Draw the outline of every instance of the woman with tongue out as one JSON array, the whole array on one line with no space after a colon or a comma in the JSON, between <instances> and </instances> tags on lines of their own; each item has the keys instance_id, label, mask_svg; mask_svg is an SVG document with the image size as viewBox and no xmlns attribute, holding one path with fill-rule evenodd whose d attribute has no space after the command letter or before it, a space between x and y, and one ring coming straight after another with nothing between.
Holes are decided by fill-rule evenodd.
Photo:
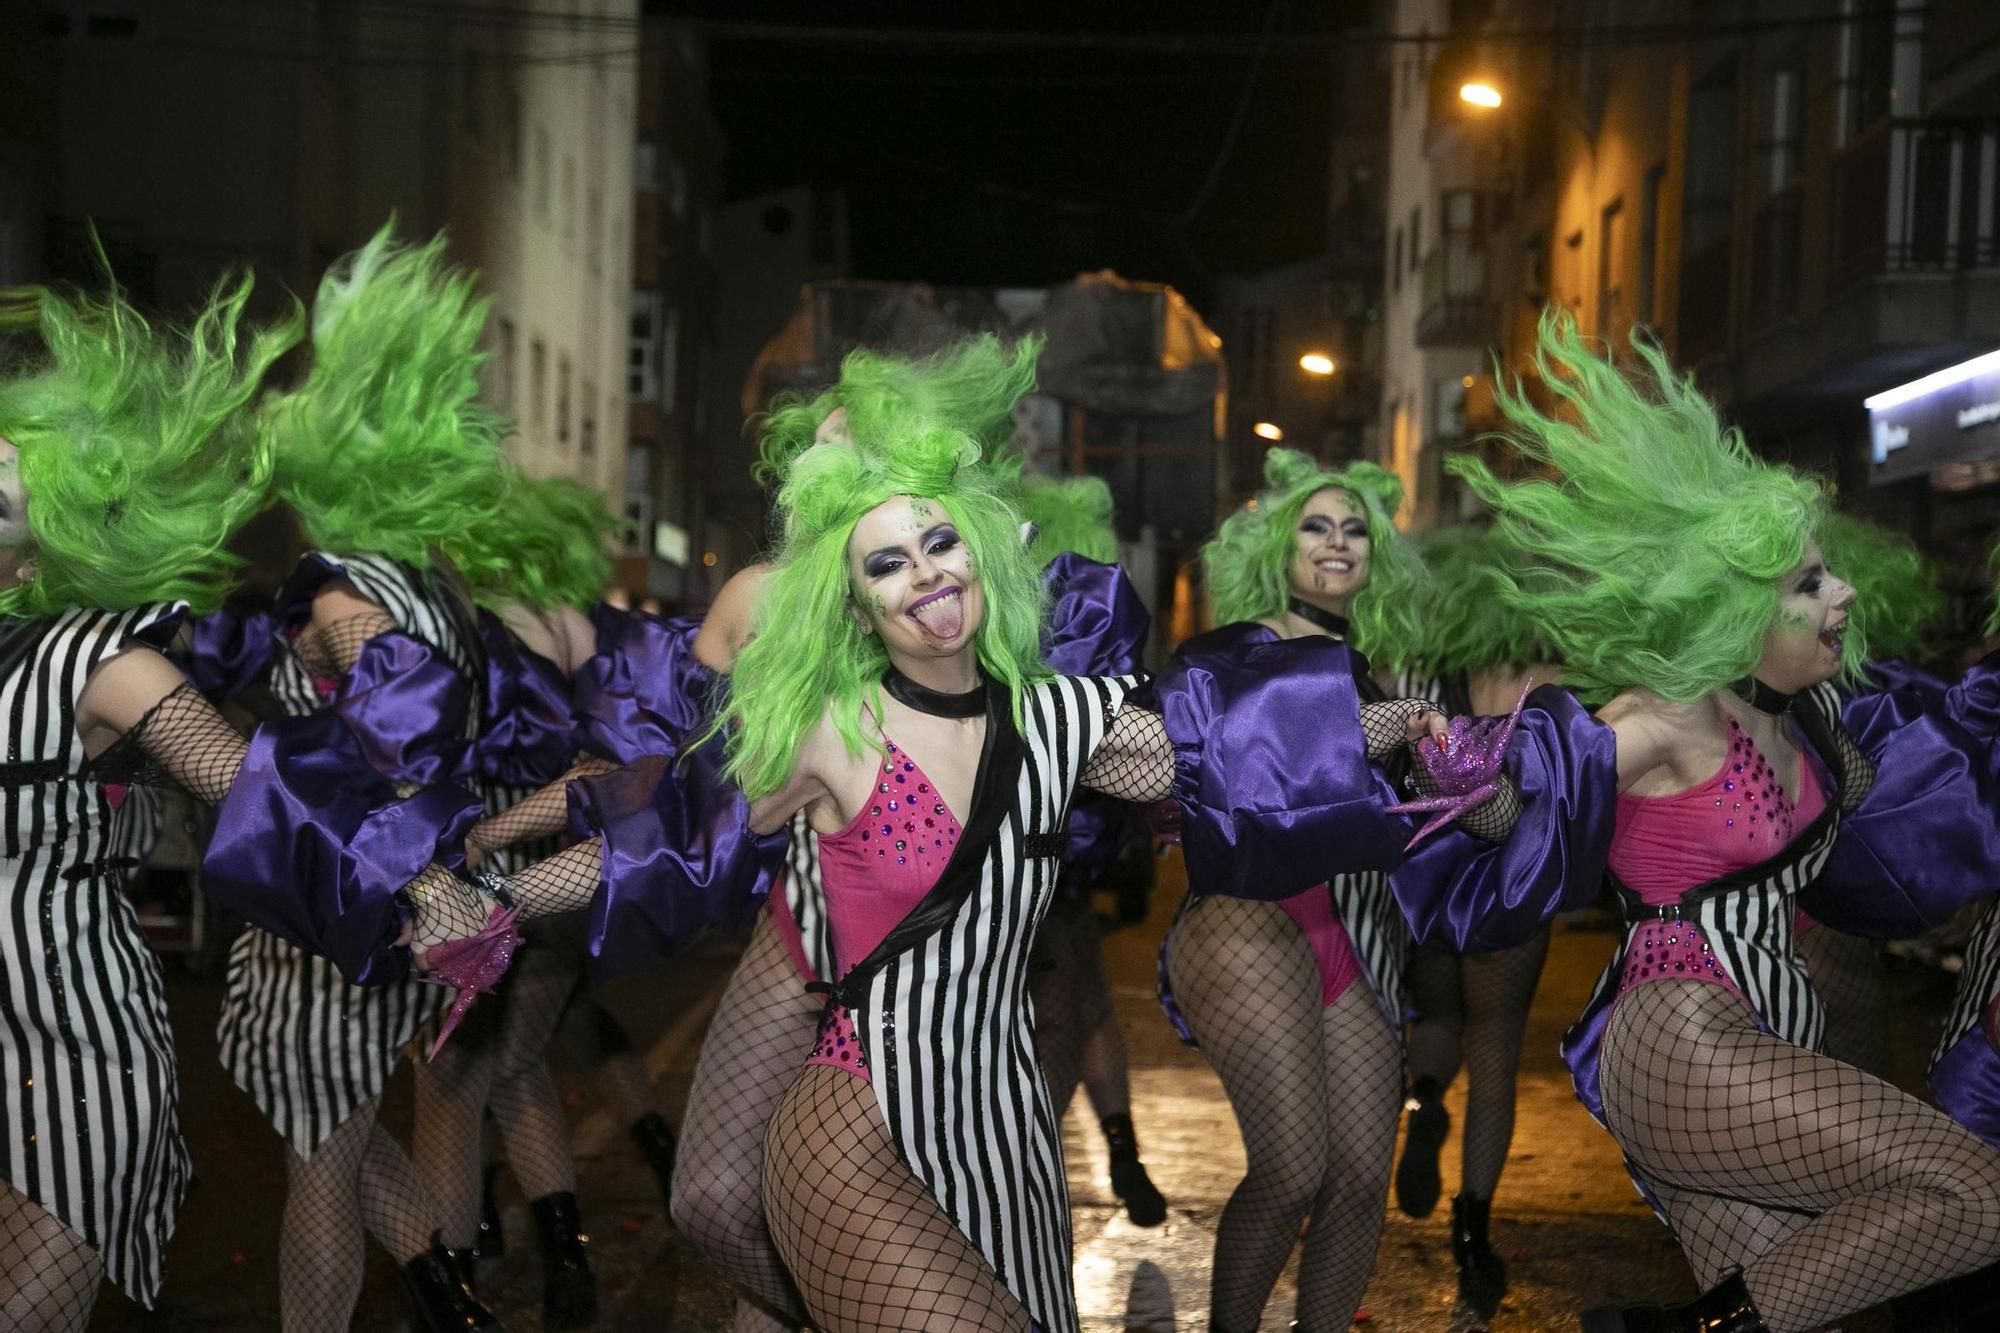
<instances>
[{"instance_id":1,"label":"woman with tongue out","mask_svg":"<svg viewBox=\"0 0 2000 1333\"><path fill-rule=\"evenodd\" d=\"M1639 373L1631 378L1555 311L1543 319L1536 370L1562 410L1544 415L1519 390L1501 395L1514 443L1536 479L1505 483L1470 458L1450 463L1497 513L1497 537L1534 559L1524 573L1502 573L1502 594L1544 627L1578 691L1604 704L1573 750L1574 792L1615 806L1597 854L1578 856L1582 874L1603 865L1629 922L1623 946L1563 1046L1581 1098L1616 1138L1635 1181L1669 1224L1706 1292L1686 1305L1594 1310L1583 1317L1586 1330L1806 1330L2000 1258L2000 1155L1933 1109L1820 1051L1824 1017L1795 947L1795 902L1834 928L1875 935L1943 914L1987 889L2000 848L1995 799L1980 743L1948 718L1893 692L1843 713L1831 681L1864 656L1847 623L1854 592L1825 563L1813 538L1825 515L1821 489L1788 470L1760 464L1652 342L1633 339ZM1461 909L1474 899L1479 863L1431 877L1426 856L1452 856L1454 832L1415 857L1398 882L1418 930L1446 915L1424 894L1449 880Z\"/></svg>"}]
</instances>

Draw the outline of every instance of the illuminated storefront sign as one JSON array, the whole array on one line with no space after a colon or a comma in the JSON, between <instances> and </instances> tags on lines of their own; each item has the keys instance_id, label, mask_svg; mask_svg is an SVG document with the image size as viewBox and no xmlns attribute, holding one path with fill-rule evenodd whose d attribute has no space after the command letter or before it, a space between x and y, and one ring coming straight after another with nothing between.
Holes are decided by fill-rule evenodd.
<instances>
[{"instance_id":1,"label":"illuminated storefront sign","mask_svg":"<svg viewBox=\"0 0 2000 1333\"><path fill-rule=\"evenodd\" d=\"M1870 482L1886 482L1935 473L1937 469L2000 455L2000 351L1993 351L1867 398L1864 403L1869 415Z\"/></svg>"}]
</instances>

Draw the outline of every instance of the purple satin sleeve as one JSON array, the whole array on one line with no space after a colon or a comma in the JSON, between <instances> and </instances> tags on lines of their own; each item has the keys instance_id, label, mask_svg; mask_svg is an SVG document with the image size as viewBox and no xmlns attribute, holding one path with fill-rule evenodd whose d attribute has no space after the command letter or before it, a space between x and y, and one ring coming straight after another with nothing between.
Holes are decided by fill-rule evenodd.
<instances>
[{"instance_id":1,"label":"purple satin sleeve","mask_svg":"<svg viewBox=\"0 0 2000 1333\"><path fill-rule=\"evenodd\" d=\"M303 556L275 598L272 614L276 623L282 627L295 628L303 625L310 619L313 601L325 584L334 579L346 577L345 569L335 558L320 552L309 552Z\"/></svg>"},{"instance_id":2,"label":"purple satin sleeve","mask_svg":"<svg viewBox=\"0 0 2000 1333\"><path fill-rule=\"evenodd\" d=\"M599 972L614 973L659 963L704 927L738 930L750 924L782 863L789 830L758 836L749 829L749 804L738 787L722 775L723 739L716 736L677 760L661 754L646 755L624 768L568 784L572 833L600 838L601 885L589 909L587 947Z\"/></svg>"},{"instance_id":3,"label":"purple satin sleeve","mask_svg":"<svg viewBox=\"0 0 2000 1333\"><path fill-rule=\"evenodd\" d=\"M352 984L379 984L401 979L408 971L408 951L394 944L410 913L399 891L434 861L455 870L462 864L463 837L484 813L477 799L456 786L441 783L399 800L390 780L370 767L357 735L332 711L268 722L253 735L241 769L217 810L216 826L202 861L202 889L213 902L297 946L329 958Z\"/></svg>"},{"instance_id":4,"label":"purple satin sleeve","mask_svg":"<svg viewBox=\"0 0 2000 1333\"><path fill-rule=\"evenodd\" d=\"M1858 746L1876 765L1875 780L1858 808L1843 815L1839 834L1824 872L1798 896L1799 906L1815 919L1844 932L1872 938L1907 937L1942 923L1959 907L1993 891L1995 865L2000 865L2000 792L1991 773L1991 746L1909 693L1889 692L1862 696L1845 704L1842 721Z\"/></svg>"},{"instance_id":5,"label":"purple satin sleeve","mask_svg":"<svg viewBox=\"0 0 2000 1333\"><path fill-rule=\"evenodd\" d=\"M1136 673L1140 668L1152 621L1123 567L1094 561L1073 553L1064 553L1048 564L1043 576L1051 598L1043 653L1046 664L1058 674L1073 676L1116 676Z\"/></svg>"},{"instance_id":6,"label":"purple satin sleeve","mask_svg":"<svg viewBox=\"0 0 2000 1333\"><path fill-rule=\"evenodd\" d=\"M189 655L183 667L193 684L205 695L219 700L235 696L269 669L278 641L278 624L268 611L255 611L242 615L224 609L191 621Z\"/></svg>"},{"instance_id":7,"label":"purple satin sleeve","mask_svg":"<svg viewBox=\"0 0 2000 1333\"><path fill-rule=\"evenodd\" d=\"M1344 645L1320 636L1280 641L1260 626L1230 626L1187 642L1162 674L1135 696L1135 704L1159 711L1176 754L1171 795L1184 810L1183 849L1192 891L1264 900L1289 898L1338 872L1395 868L1409 826L1383 809L1397 799L1393 787L1365 757L1353 658Z\"/></svg>"},{"instance_id":8,"label":"purple satin sleeve","mask_svg":"<svg viewBox=\"0 0 2000 1333\"><path fill-rule=\"evenodd\" d=\"M2000 651L1986 655L1945 691L1943 708L1947 715L1968 733L1987 744L1989 752L1989 772L2000 777Z\"/></svg>"},{"instance_id":9,"label":"purple satin sleeve","mask_svg":"<svg viewBox=\"0 0 2000 1333\"><path fill-rule=\"evenodd\" d=\"M561 777L574 757L576 720L572 710L572 686L554 662L527 647L494 615L481 611L480 630L486 651L486 678L481 733L473 748L476 772L492 781L524 787L539 787Z\"/></svg>"},{"instance_id":10,"label":"purple satin sleeve","mask_svg":"<svg viewBox=\"0 0 2000 1333\"><path fill-rule=\"evenodd\" d=\"M329 707L350 728L369 767L392 781L422 785L443 781L457 775L466 757L470 692L466 680L429 645L400 631L388 631L366 641Z\"/></svg>"},{"instance_id":11,"label":"purple satin sleeve","mask_svg":"<svg viewBox=\"0 0 2000 1333\"><path fill-rule=\"evenodd\" d=\"M1939 1109L1990 1145L2000 1149L2000 1057L1986 1039L1983 1026L1976 1026L1948 1050L1930 1070L1928 1081Z\"/></svg>"},{"instance_id":12,"label":"purple satin sleeve","mask_svg":"<svg viewBox=\"0 0 2000 1333\"><path fill-rule=\"evenodd\" d=\"M577 721L576 748L626 765L651 755L672 755L706 722L718 675L695 657L692 646L701 622L690 619L663 620L643 615L628 617L598 642L598 652L578 670L572 687Z\"/></svg>"},{"instance_id":13,"label":"purple satin sleeve","mask_svg":"<svg viewBox=\"0 0 2000 1333\"><path fill-rule=\"evenodd\" d=\"M1946 682L1930 672L1897 659L1883 659L1866 663L1863 669L1863 681L1851 693L1855 696L1879 692L1901 692L1911 695L1927 707L1941 706L1947 694Z\"/></svg>"},{"instance_id":14,"label":"purple satin sleeve","mask_svg":"<svg viewBox=\"0 0 2000 1333\"><path fill-rule=\"evenodd\" d=\"M1454 826L1422 844L1391 878L1392 887L1418 944L1467 952L1490 951L1519 945L1558 912L1588 905L1602 889L1617 797L1616 742L1612 729L1596 721L1566 689L1546 685L1533 691L1508 746L1505 768L1518 786L1523 802L1522 816L1504 842L1486 842Z\"/></svg>"},{"instance_id":15,"label":"purple satin sleeve","mask_svg":"<svg viewBox=\"0 0 2000 1333\"><path fill-rule=\"evenodd\" d=\"M1068 839L1063 860L1065 887L1073 893L1091 888L1118 859L1126 844L1129 833L1129 822L1124 802L1080 791L1072 803L1066 829Z\"/></svg>"}]
</instances>

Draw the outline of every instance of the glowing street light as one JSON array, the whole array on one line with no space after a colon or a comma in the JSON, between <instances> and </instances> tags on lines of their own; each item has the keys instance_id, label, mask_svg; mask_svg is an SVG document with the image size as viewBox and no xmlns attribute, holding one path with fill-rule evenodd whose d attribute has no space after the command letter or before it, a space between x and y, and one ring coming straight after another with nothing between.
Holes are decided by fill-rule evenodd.
<instances>
[{"instance_id":1,"label":"glowing street light","mask_svg":"<svg viewBox=\"0 0 2000 1333\"><path fill-rule=\"evenodd\" d=\"M1329 376L1335 373L1336 363L1330 356L1319 352L1310 352L1300 357L1299 366L1308 373L1318 376Z\"/></svg>"},{"instance_id":2,"label":"glowing street light","mask_svg":"<svg viewBox=\"0 0 2000 1333\"><path fill-rule=\"evenodd\" d=\"M1459 91L1459 99L1468 104L1486 109L1498 109L1503 103L1503 96L1499 89L1491 83L1483 80L1475 80L1462 85Z\"/></svg>"},{"instance_id":3,"label":"glowing street light","mask_svg":"<svg viewBox=\"0 0 2000 1333\"><path fill-rule=\"evenodd\" d=\"M1267 421L1259 421L1254 424L1252 428L1254 434L1263 439L1275 442L1284 439L1284 431L1277 424Z\"/></svg>"}]
</instances>

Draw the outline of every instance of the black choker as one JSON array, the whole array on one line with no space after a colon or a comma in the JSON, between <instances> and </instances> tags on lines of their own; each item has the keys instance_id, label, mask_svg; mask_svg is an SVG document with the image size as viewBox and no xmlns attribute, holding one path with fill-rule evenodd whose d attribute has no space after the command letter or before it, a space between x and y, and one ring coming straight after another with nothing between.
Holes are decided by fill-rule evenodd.
<instances>
[{"instance_id":1,"label":"black choker","mask_svg":"<svg viewBox=\"0 0 2000 1333\"><path fill-rule=\"evenodd\" d=\"M1349 637L1349 622L1347 618L1308 603L1297 597L1291 597L1288 602L1288 611L1326 631L1336 638L1344 640Z\"/></svg>"},{"instance_id":2,"label":"black choker","mask_svg":"<svg viewBox=\"0 0 2000 1333\"><path fill-rule=\"evenodd\" d=\"M883 675L883 686L893 698L916 711L944 718L965 719L981 716L987 711L988 684L985 680L966 693L950 693L934 690L916 683L892 666Z\"/></svg>"},{"instance_id":3,"label":"black choker","mask_svg":"<svg viewBox=\"0 0 2000 1333\"><path fill-rule=\"evenodd\" d=\"M1730 691L1758 711L1774 717L1782 715L1790 709L1797 695L1779 691L1756 678L1754 674L1736 682L1730 687Z\"/></svg>"}]
</instances>

